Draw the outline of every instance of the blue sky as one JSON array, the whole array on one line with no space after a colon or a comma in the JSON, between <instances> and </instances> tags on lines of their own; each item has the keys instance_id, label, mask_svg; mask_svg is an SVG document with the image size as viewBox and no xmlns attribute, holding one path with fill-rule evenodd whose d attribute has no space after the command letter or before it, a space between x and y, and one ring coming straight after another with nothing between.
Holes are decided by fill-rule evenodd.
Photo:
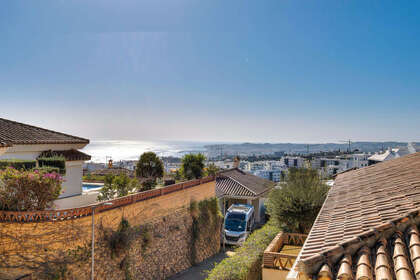
<instances>
[{"instance_id":1,"label":"blue sky","mask_svg":"<svg viewBox=\"0 0 420 280\"><path fill-rule=\"evenodd\" d=\"M259 1L201 1L193 0L110 1L68 0L34 1L4 0L0 4L0 117L16 120L95 139L287 142L334 142L347 139L384 141L389 140L420 141L420 18L418 14L420 3L416 1Z\"/></svg>"}]
</instances>

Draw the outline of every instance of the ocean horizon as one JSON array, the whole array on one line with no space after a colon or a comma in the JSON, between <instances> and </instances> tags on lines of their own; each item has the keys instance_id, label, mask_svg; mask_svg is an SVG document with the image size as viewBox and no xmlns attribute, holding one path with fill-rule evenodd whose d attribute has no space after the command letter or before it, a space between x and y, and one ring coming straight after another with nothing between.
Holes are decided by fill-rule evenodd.
<instances>
[{"instance_id":1,"label":"ocean horizon","mask_svg":"<svg viewBox=\"0 0 420 280\"><path fill-rule=\"evenodd\" d=\"M142 153L151 151L156 153L160 157L168 156L181 157L185 154L191 152L200 152L205 153L206 151L205 145L218 144L214 142L175 141L152 141L130 140L93 140L81 151L92 156L91 162L100 162L104 163L111 157L114 161L129 160L137 160Z\"/></svg>"}]
</instances>

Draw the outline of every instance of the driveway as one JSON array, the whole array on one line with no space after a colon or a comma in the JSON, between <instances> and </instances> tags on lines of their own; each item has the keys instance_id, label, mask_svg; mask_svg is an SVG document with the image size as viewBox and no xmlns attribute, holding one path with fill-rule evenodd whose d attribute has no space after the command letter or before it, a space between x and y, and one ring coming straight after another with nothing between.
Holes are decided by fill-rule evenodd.
<instances>
[{"instance_id":1,"label":"driveway","mask_svg":"<svg viewBox=\"0 0 420 280\"><path fill-rule=\"evenodd\" d=\"M225 258L227 257L226 252L221 251L223 252L221 252L206 260L196 265L167 279L168 280L204 280L207 276L207 275L206 271L211 270L214 266Z\"/></svg>"}]
</instances>

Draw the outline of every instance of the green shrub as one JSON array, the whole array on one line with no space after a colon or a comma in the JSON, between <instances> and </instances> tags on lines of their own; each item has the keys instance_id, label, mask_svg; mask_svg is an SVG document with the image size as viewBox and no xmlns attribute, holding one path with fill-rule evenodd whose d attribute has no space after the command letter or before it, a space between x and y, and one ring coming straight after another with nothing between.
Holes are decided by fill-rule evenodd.
<instances>
[{"instance_id":1,"label":"green shrub","mask_svg":"<svg viewBox=\"0 0 420 280\"><path fill-rule=\"evenodd\" d=\"M304 168L291 168L285 182L280 189L276 189L272 190L267 201L267 210L272 220L285 232L303 233L307 233L311 230L312 225L316 218L318 213L322 206L329 189L323 182L319 176L316 170Z\"/></svg>"},{"instance_id":2,"label":"green shrub","mask_svg":"<svg viewBox=\"0 0 420 280\"><path fill-rule=\"evenodd\" d=\"M217 198L210 198L200 201L198 204L196 201L192 201L189 208L192 219L191 238L190 247L190 259L192 264L195 264L197 260L197 248L200 244L199 241L204 240L207 242L213 242L215 237L220 233L221 224L223 217L220 210L218 200Z\"/></svg>"},{"instance_id":3,"label":"green shrub","mask_svg":"<svg viewBox=\"0 0 420 280\"><path fill-rule=\"evenodd\" d=\"M253 272L261 278L261 265L263 253L266 248L278 233L279 229L278 227L269 223L252 233L247 240L243 243L242 247L237 248L234 255L223 260L223 261L216 265L214 269L210 271L207 280L246 280L249 274Z\"/></svg>"},{"instance_id":4,"label":"green shrub","mask_svg":"<svg viewBox=\"0 0 420 280\"><path fill-rule=\"evenodd\" d=\"M153 152L144 152L140 157L136 167L136 175L141 181L143 186L143 190L147 190L154 189L157 183L156 180L164 176L164 166L162 160Z\"/></svg>"},{"instance_id":5,"label":"green shrub","mask_svg":"<svg viewBox=\"0 0 420 280\"><path fill-rule=\"evenodd\" d=\"M36 167L30 170L32 171L36 171L46 173L60 173L60 169L56 167L46 166L42 167Z\"/></svg>"},{"instance_id":6,"label":"green shrub","mask_svg":"<svg viewBox=\"0 0 420 280\"><path fill-rule=\"evenodd\" d=\"M123 253L128 253L128 251L131 246L133 241L140 239L142 243L142 253L144 253L151 244L153 240L152 233L152 227L149 225L131 226L128 221L124 218L122 218L119 227L115 232L111 229L102 229L103 233L104 233L103 237L105 242L111 251L111 257L119 256Z\"/></svg>"},{"instance_id":7,"label":"green shrub","mask_svg":"<svg viewBox=\"0 0 420 280\"><path fill-rule=\"evenodd\" d=\"M65 158L62 156L53 156L49 157L40 157L37 159L39 167L55 167L59 169L61 174L65 174L66 170L65 163Z\"/></svg>"},{"instance_id":8,"label":"green shrub","mask_svg":"<svg viewBox=\"0 0 420 280\"><path fill-rule=\"evenodd\" d=\"M113 185L114 175L108 174L107 176L106 174L104 181L104 185L101 189L97 199L99 201L104 201L109 200L115 198L116 192L116 190L114 186Z\"/></svg>"},{"instance_id":9,"label":"green shrub","mask_svg":"<svg viewBox=\"0 0 420 280\"><path fill-rule=\"evenodd\" d=\"M111 249L112 253L118 255L118 254L126 249L132 241L133 239L132 235L133 235L131 228L127 220L123 218L120 223L119 227L117 231L111 233L108 239L110 249Z\"/></svg>"},{"instance_id":10,"label":"green shrub","mask_svg":"<svg viewBox=\"0 0 420 280\"><path fill-rule=\"evenodd\" d=\"M89 181L100 182L104 182L105 178L105 175L98 175L90 174L90 173L82 177L83 181Z\"/></svg>"},{"instance_id":11,"label":"green shrub","mask_svg":"<svg viewBox=\"0 0 420 280\"><path fill-rule=\"evenodd\" d=\"M98 197L98 201L103 201L113 199L116 197L114 196L121 197L126 196L136 190L139 185L136 179L131 179L125 174L123 173L119 175L113 175L109 174L105 176L104 185L100 191Z\"/></svg>"},{"instance_id":12,"label":"green shrub","mask_svg":"<svg viewBox=\"0 0 420 280\"><path fill-rule=\"evenodd\" d=\"M212 163L208 165L205 169L205 175L208 176L216 176L217 174L220 170L220 168L215 165L216 164Z\"/></svg>"},{"instance_id":13,"label":"green shrub","mask_svg":"<svg viewBox=\"0 0 420 280\"><path fill-rule=\"evenodd\" d=\"M5 169L7 170L0 171L0 210L19 211L46 210L45 209L53 206L53 201L58 198L61 192L62 177L56 173L48 173L41 171L21 171L10 168Z\"/></svg>"},{"instance_id":14,"label":"green shrub","mask_svg":"<svg viewBox=\"0 0 420 280\"><path fill-rule=\"evenodd\" d=\"M202 154L198 154L186 154L182 159L181 174L182 172L183 177L187 179L187 180L196 179L202 178L205 174L204 170L206 157Z\"/></svg>"},{"instance_id":15,"label":"green shrub","mask_svg":"<svg viewBox=\"0 0 420 280\"><path fill-rule=\"evenodd\" d=\"M12 167L12 168L20 170L30 170L36 167L36 161L34 160L30 160L10 159L6 159L4 160L0 160L0 169L4 170L5 169L8 167Z\"/></svg>"}]
</instances>

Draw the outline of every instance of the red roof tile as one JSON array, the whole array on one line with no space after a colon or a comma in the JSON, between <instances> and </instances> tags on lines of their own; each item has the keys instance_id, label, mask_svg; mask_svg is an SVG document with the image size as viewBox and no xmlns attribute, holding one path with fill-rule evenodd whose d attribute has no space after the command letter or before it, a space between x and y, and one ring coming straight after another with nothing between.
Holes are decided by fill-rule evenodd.
<instances>
[{"instance_id":1,"label":"red roof tile","mask_svg":"<svg viewBox=\"0 0 420 280\"><path fill-rule=\"evenodd\" d=\"M69 149L71 150L56 151L52 151L50 152L51 154L64 157L66 161L78 161L83 160L81 161L86 161L91 159L91 156L89 155L74 149Z\"/></svg>"},{"instance_id":2,"label":"red roof tile","mask_svg":"<svg viewBox=\"0 0 420 280\"><path fill-rule=\"evenodd\" d=\"M328 265L334 274L333 278L340 279L340 271L344 271L348 274L350 266L357 279L365 275L369 279L387 279L388 274L397 279L413 279L407 276L412 275L411 268L418 266L420 277L420 261L415 258L410 260L410 255L407 250L414 248L420 255L420 240L416 248L408 244L408 240L418 238L417 227L420 223L419 211L420 207L420 153L416 153L339 175L330 191L322 208L302 249L297 268L301 271L315 276L324 271L323 266ZM384 253L389 260L389 264L385 261ZM353 260L351 266L349 259ZM390 249L394 250L392 254Z\"/></svg>"},{"instance_id":3,"label":"red roof tile","mask_svg":"<svg viewBox=\"0 0 420 280\"><path fill-rule=\"evenodd\" d=\"M84 144L88 144L90 140L82 138L37 127L13 121L0 118L0 147L4 147L11 146L18 144Z\"/></svg>"},{"instance_id":4,"label":"red roof tile","mask_svg":"<svg viewBox=\"0 0 420 280\"><path fill-rule=\"evenodd\" d=\"M248 173L242 171L236 168L220 172L216 180L216 195L219 197L225 196L238 197L258 197L266 193L274 187L275 183L270 181Z\"/></svg>"}]
</instances>

